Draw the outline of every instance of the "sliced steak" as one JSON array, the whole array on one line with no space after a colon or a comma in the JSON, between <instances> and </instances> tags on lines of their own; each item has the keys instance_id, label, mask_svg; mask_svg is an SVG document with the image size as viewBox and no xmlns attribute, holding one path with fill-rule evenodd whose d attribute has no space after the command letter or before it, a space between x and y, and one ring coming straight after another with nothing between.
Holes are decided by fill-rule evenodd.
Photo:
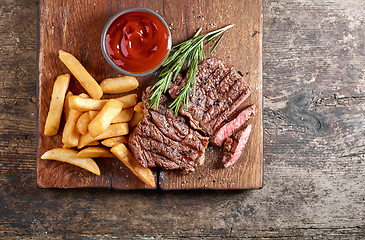
<instances>
[{"instance_id":1,"label":"sliced steak","mask_svg":"<svg viewBox=\"0 0 365 240\"><path fill-rule=\"evenodd\" d=\"M162 95L159 106L157 110L148 107L151 102L145 101L144 115L142 120L138 124L132 132L129 139L129 146L136 159L143 167L153 167L158 166L164 169L178 169L187 172L196 170L194 169L205 161L205 152L209 139L200 135L197 131L191 129L186 119L182 115L174 116L174 112L169 110L168 107L171 102L166 96ZM150 88L147 88L143 98L148 100Z\"/></svg>"},{"instance_id":2,"label":"sliced steak","mask_svg":"<svg viewBox=\"0 0 365 240\"><path fill-rule=\"evenodd\" d=\"M241 126L251 117L255 114L255 107L256 106L252 105L242 111L232 120L226 123L219 128L213 135L210 139L210 142L218 146L221 146L226 139L235 131Z\"/></svg>"},{"instance_id":3,"label":"sliced steak","mask_svg":"<svg viewBox=\"0 0 365 240\"><path fill-rule=\"evenodd\" d=\"M190 119L190 123L193 128L204 131L207 135L211 136L225 119L242 103L247 99L250 94L250 89L242 77L234 70L232 66L217 58L212 58L206 60L199 64L196 79L196 90L194 98L191 94L191 97L187 107L181 107L180 112L181 114L186 116ZM185 79L179 79L170 86L170 96L175 97L179 94L186 81L187 73Z\"/></svg>"},{"instance_id":4,"label":"sliced steak","mask_svg":"<svg viewBox=\"0 0 365 240\"><path fill-rule=\"evenodd\" d=\"M245 129L240 131L231 138L227 138L227 139L224 145L224 152L223 161L222 159L225 168L227 168L231 166L236 163L240 156L241 156L244 149L248 140L252 129L251 125L248 125Z\"/></svg>"}]
</instances>

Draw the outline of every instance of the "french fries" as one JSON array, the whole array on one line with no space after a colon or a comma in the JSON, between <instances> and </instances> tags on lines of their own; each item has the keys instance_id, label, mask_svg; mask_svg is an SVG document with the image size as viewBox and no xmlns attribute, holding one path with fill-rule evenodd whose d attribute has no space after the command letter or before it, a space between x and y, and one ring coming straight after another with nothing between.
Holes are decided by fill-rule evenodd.
<instances>
[{"instance_id":1,"label":"french fries","mask_svg":"<svg viewBox=\"0 0 365 240\"><path fill-rule=\"evenodd\" d=\"M79 134L76 128L76 123L82 113L83 112L74 109L70 109L68 118L65 125L63 132L62 141L68 148L77 146L79 141Z\"/></svg>"},{"instance_id":2,"label":"french fries","mask_svg":"<svg viewBox=\"0 0 365 240\"><path fill-rule=\"evenodd\" d=\"M129 128L132 129L137 126L138 122L142 120L143 116L144 115L138 112L135 112L132 119L129 122Z\"/></svg>"},{"instance_id":3,"label":"french fries","mask_svg":"<svg viewBox=\"0 0 365 240\"><path fill-rule=\"evenodd\" d=\"M126 136L119 136L117 137L109 138L102 141L101 144L107 147L113 147L121 143L126 144L128 144L128 137Z\"/></svg>"},{"instance_id":4,"label":"french fries","mask_svg":"<svg viewBox=\"0 0 365 240\"><path fill-rule=\"evenodd\" d=\"M45 125L44 131L44 135L48 136L52 136L57 134L60 124L62 113L64 113L65 125L62 134L62 148L57 148L49 150L42 155L40 159L47 159L65 162L85 169L97 175L100 175L100 170L98 166L92 158L98 158L102 157L109 158L117 158L127 166L138 178L151 187L156 187L154 176L149 168L145 168L136 161L127 147L130 129L136 126L143 116L143 111L144 105L142 101L137 104L137 94L128 94L121 97L101 99L104 93L111 94L115 94L126 93L139 87L139 82L135 77L127 76L104 79L99 85L75 57L69 53L59 50L59 58L66 66L89 94L83 93L75 96L71 91L67 92L70 80L70 74L60 75L55 81L51 98L50 106ZM72 149L73 147L84 148L78 152ZM101 142L104 146L100 146L99 139Z\"/></svg>"},{"instance_id":5,"label":"french fries","mask_svg":"<svg viewBox=\"0 0 365 240\"><path fill-rule=\"evenodd\" d=\"M118 123L129 122L132 118L134 114L134 112L133 108L126 108L128 109L123 109L118 115L114 117L111 123ZM90 114L91 119L94 119L99 112L100 111L89 111L89 116Z\"/></svg>"},{"instance_id":6,"label":"french fries","mask_svg":"<svg viewBox=\"0 0 365 240\"><path fill-rule=\"evenodd\" d=\"M123 103L120 101L114 99L110 99L101 110L93 120L89 123L88 128L90 134L94 138L103 133L110 125L114 117L118 115L121 111L123 107Z\"/></svg>"},{"instance_id":7,"label":"french fries","mask_svg":"<svg viewBox=\"0 0 365 240\"><path fill-rule=\"evenodd\" d=\"M131 94L127 95L117 98L116 99L123 102L123 108L125 109L133 107L137 104L137 94Z\"/></svg>"},{"instance_id":8,"label":"french fries","mask_svg":"<svg viewBox=\"0 0 365 240\"><path fill-rule=\"evenodd\" d=\"M45 125L44 134L44 135L48 136L52 136L57 134L59 128L65 97L66 92L69 85L70 79L70 75L68 74L63 74L65 75L60 75L56 80L54 84L51 99L49 110Z\"/></svg>"},{"instance_id":9,"label":"french fries","mask_svg":"<svg viewBox=\"0 0 365 240\"><path fill-rule=\"evenodd\" d=\"M90 118L93 119L94 119L99 112L100 111L94 110L95 111L92 110L90 111L89 112Z\"/></svg>"},{"instance_id":10,"label":"french fries","mask_svg":"<svg viewBox=\"0 0 365 240\"><path fill-rule=\"evenodd\" d=\"M60 59L72 73L84 88L90 95L93 99L99 99L103 96L103 92L100 86L81 64L72 54L60 50L59 53L59 57Z\"/></svg>"},{"instance_id":11,"label":"french fries","mask_svg":"<svg viewBox=\"0 0 365 240\"><path fill-rule=\"evenodd\" d=\"M122 76L124 77L110 78L105 79L99 84L102 89L104 93L113 94L118 94L128 92L138 88L139 84L138 80L135 77L131 76Z\"/></svg>"},{"instance_id":12,"label":"french fries","mask_svg":"<svg viewBox=\"0 0 365 240\"><path fill-rule=\"evenodd\" d=\"M123 109L118 115L113 118L112 123L116 123L129 122L132 118L134 114L134 112L133 108L129 108L127 109Z\"/></svg>"},{"instance_id":13,"label":"french fries","mask_svg":"<svg viewBox=\"0 0 365 240\"><path fill-rule=\"evenodd\" d=\"M77 152L77 157L82 158L99 158L103 157L108 158L115 158L115 157L107 148L101 147L89 147L82 150L78 153Z\"/></svg>"},{"instance_id":14,"label":"french fries","mask_svg":"<svg viewBox=\"0 0 365 240\"><path fill-rule=\"evenodd\" d=\"M89 99L78 96L72 96L69 98L69 102L70 108L75 109L81 111L100 110L101 110L108 100L101 100Z\"/></svg>"},{"instance_id":15,"label":"french fries","mask_svg":"<svg viewBox=\"0 0 365 240\"><path fill-rule=\"evenodd\" d=\"M100 140L119 136L126 135L130 132L129 131L128 123L120 123L116 124L112 124L101 134L94 138L91 136L90 132L88 132L84 135L81 136L80 139L78 146L78 148L82 148L89 144L90 143L96 140Z\"/></svg>"},{"instance_id":16,"label":"french fries","mask_svg":"<svg viewBox=\"0 0 365 240\"><path fill-rule=\"evenodd\" d=\"M86 145L87 146L95 146L99 145L99 141L95 140Z\"/></svg>"},{"instance_id":17,"label":"french fries","mask_svg":"<svg viewBox=\"0 0 365 240\"><path fill-rule=\"evenodd\" d=\"M134 107L134 111L139 113L142 114L143 114L143 110L144 106L143 102L141 102L137 103Z\"/></svg>"},{"instance_id":18,"label":"french fries","mask_svg":"<svg viewBox=\"0 0 365 240\"><path fill-rule=\"evenodd\" d=\"M69 99L72 95L73 97L73 93L69 91L70 92L67 92L64 103L64 119L67 120L68 118L70 108L69 105Z\"/></svg>"},{"instance_id":19,"label":"french fries","mask_svg":"<svg viewBox=\"0 0 365 240\"><path fill-rule=\"evenodd\" d=\"M98 166L92 158L83 158L77 157L77 151L70 149L59 148L55 148L44 153L41 157L41 159L44 159L53 160L65 162L79 167L87 170L97 175L100 175L100 170Z\"/></svg>"},{"instance_id":20,"label":"french fries","mask_svg":"<svg viewBox=\"0 0 365 240\"><path fill-rule=\"evenodd\" d=\"M110 151L123 163L141 180L148 185L153 188L157 187L156 186L155 180L152 172L149 168L145 168L136 161L132 154L123 143L122 143L112 147Z\"/></svg>"},{"instance_id":21,"label":"french fries","mask_svg":"<svg viewBox=\"0 0 365 240\"><path fill-rule=\"evenodd\" d=\"M85 99L89 99L91 97L85 93L82 93L78 95L80 97Z\"/></svg>"},{"instance_id":22,"label":"french fries","mask_svg":"<svg viewBox=\"0 0 365 240\"><path fill-rule=\"evenodd\" d=\"M76 126L76 128L81 135L85 135L86 134L88 130L88 126L92 119L91 118L89 112L84 112L79 118L77 121Z\"/></svg>"}]
</instances>

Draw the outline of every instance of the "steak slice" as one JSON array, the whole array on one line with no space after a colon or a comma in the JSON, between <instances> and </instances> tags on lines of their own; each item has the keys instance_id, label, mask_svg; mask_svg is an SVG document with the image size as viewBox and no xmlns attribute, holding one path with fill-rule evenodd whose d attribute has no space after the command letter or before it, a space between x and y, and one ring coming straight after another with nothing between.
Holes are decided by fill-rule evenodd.
<instances>
[{"instance_id":1,"label":"steak slice","mask_svg":"<svg viewBox=\"0 0 365 240\"><path fill-rule=\"evenodd\" d=\"M221 126L213 135L210 139L210 142L218 146L221 146L226 139L235 131L241 126L251 117L255 114L255 107L256 106L252 105L242 111L232 120Z\"/></svg>"},{"instance_id":2,"label":"steak slice","mask_svg":"<svg viewBox=\"0 0 365 240\"><path fill-rule=\"evenodd\" d=\"M240 156L241 156L244 149L248 140L252 129L251 125L248 125L245 129L240 131L231 138L227 138L227 139L224 145L224 152L223 161L222 159L225 168L227 168L231 166L236 163Z\"/></svg>"},{"instance_id":3,"label":"steak slice","mask_svg":"<svg viewBox=\"0 0 365 240\"><path fill-rule=\"evenodd\" d=\"M175 116L173 111L169 111L168 107L171 102L166 96L162 95L160 100L160 104L157 110L148 107L151 102L145 101L144 115L143 118L132 132L129 139L129 146L137 161L144 167L153 167L158 166L166 170L177 169L187 172L194 171L197 166L203 164L205 157L205 150L208 144L209 139L200 135L198 132L190 128L186 119L181 115ZM149 98L149 87L143 95L144 100Z\"/></svg>"},{"instance_id":4,"label":"steak slice","mask_svg":"<svg viewBox=\"0 0 365 240\"><path fill-rule=\"evenodd\" d=\"M194 97L190 96L190 100L187 106L180 108L180 113L188 117L193 128L204 131L210 137L225 119L242 103L250 96L250 89L242 77L234 70L232 66L217 58L212 58L204 61L198 66L198 71L196 77L196 91ZM184 79L177 79L170 87L169 95L175 97L179 94L186 81L188 73Z\"/></svg>"}]
</instances>

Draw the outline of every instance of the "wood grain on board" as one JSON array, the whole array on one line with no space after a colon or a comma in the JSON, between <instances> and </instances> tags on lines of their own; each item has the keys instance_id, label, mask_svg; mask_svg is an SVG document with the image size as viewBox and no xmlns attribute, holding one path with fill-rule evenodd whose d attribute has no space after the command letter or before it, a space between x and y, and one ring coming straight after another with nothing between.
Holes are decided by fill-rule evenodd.
<instances>
[{"instance_id":1,"label":"wood grain on board","mask_svg":"<svg viewBox=\"0 0 365 240\"><path fill-rule=\"evenodd\" d=\"M203 33L234 23L235 27L227 32L218 47L212 55L224 59L242 73L252 89L251 97L244 104L242 108L250 104L256 104L257 113L249 123L253 124L253 132L242 156L235 166L229 169L224 169L219 166L221 155L221 149L214 147L208 147L205 164L197 169L194 173L183 175L177 172L155 171L155 175L161 189L186 189L201 188L224 189L256 189L262 187L263 173L262 88L262 2L257 0L220 2L216 1L207 2L203 5L197 1L109 1L107 5L103 0L87 1L39 1L39 69L38 82L39 86L38 99L38 133L37 178L38 186L42 188L67 188L96 187L122 189L135 189L148 188L139 180L120 162L116 159L96 159L101 171L101 176L96 176L80 168L59 162L39 159L46 150L62 146L61 141L62 124L58 135L51 137L47 137L43 135L45 121L48 111L50 98L54 81L59 74L70 73L57 57L60 49L72 53L99 83L103 78L119 76L118 72L112 69L103 58L100 46L100 37L102 29L109 18L124 8L136 6L141 6L152 9L165 18L170 27L174 44L191 37L198 28L202 27ZM156 81L156 73L148 76L138 78L140 86L136 91L140 96L145 87L152 84ZM73 76L70 83L70 90L76 94L85 92Z\"/></svg>"}]
</instances>

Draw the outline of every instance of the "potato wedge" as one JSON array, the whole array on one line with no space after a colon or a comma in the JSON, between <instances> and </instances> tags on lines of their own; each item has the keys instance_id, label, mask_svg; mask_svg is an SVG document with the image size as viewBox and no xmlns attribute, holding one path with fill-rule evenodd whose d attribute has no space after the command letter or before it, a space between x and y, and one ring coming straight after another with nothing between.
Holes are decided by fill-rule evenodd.
<instances>
[{"instance_id":1,"label":"potato wedge","mask_svg":"<svg viewBox=\"0 0 365 240\"><path fill-rule=\"evenodd\" d=\"M96 146L100 144L99 141L95 140L96 141L93 141L87 144L86 146ZM75 146L67 144L63 144L63 148L71 148L75 147Z\"/></svg>"},{"instance_id":2,"label":"potato wedge","mask_svg":"<svg viewBox=\"0 0 365 240\"><path fill-rule=\"evenodd\" d=\"M91 136L90 132L88 132L84 135L81 136L80 139L78 146L78 148L82 148L89 144L90 143L96 140L100 140L119 136L126 135L130 132L129 131L128 123L120 123L116 124L112 124L101 134L94 138Z\"/></svg>"},{"instance_id":3,"label":"potato wedge","mask_svg":"<svg viewBox=\"0 0 365 240\"><path fill-rule=\"evenodd\" d=\"M143 110L144 106L143 102L141 102L137 103L134 107L134 111L139 113L142 114L143 114Z\"/></svg>"},{"instance_id":4,"label":"potato wedge","mask_svg":"<svg viewBox=\"0 0 365 240\"><path fill-rule=\"evenodd\" d=\"M96 146L100 144L99 141L95 140L91 142L86 145L87 146Z\"/></svg>"},{"instance_id":5,"label":"potato wedge","mask_svg":"<svg viewBox=\"0 0 365 240\"><path fill-rule=\"evenodd\" d=\"M77 121L76 126L76 128L81 135L85 135L86 134L88 130L88 126L92 119L91 118L89 114L89 112L85 112L84 111Z\"/></svg>"},{"instance_id":6,"label":"potato wedge","mask_svg":"<svg viewBox=\"0 0 365 240\"><path fill-rule=\"evenodd\" d=\"M66 120L68 119L69 111L70 111L69 100L70 97L74 95L73 94L70 90L69 92L67 92L64 103L64 119Z\"/></svg>"},{"instance_id":7,"label":"potato wedge","mask_svg":"<svg viewBox=\"0 0 365 240\"><path fill-rule=\"evenodd\" d=\"M127 109L123 109L118 115L113 118L112 123L117 123L128 122L133 118L134 112L133 108L129 108Z\"/></svg>"},{"instance_id":8,"label":"potato wedge","mask_svg":"<svg viewBox=\"0 0 365 240\"><path fill-rule=\"evenodd\" d=\"M121 76L123 77L109 78L105 79L100 83L100 87L101 87L104 93L113 94L118 94L128 92L138 88L139 84L138 80L135 77L131 76Z\"/></svg>"},{"instance_id":9,"label":"potato wedge","mask_svg":"<svg viewBox=\"0 0 365 240\"><path fill-rule=\"evenodd\" d=\"M134 107L137 103L137 94L131 94L127 95L117 98L116 99L123 102L123 108L125 109Z\"/></svg>"},{"instance_id":10,"label":"potato wedge","mask_svg":"<svg viewBox=\"0 0 365 240\"><path fill-rule=\"evenodd\" d=\"M85 93L82 93L78 95L80 97L86 99L90 99L90 96L89 95Z\"/></svg>"},{"instance_id":11,"label":"potato wedge","mask_svg":"<svg viewBox=\"0 0 365 240\"><path fill-rule=\"evenodd\" d=\"M110 125L114 117L116 117L121 111L123 107L123 103L120 101L114 99L110 99L101 110L97 115L90 123L88 127L89 132L94 138L104 132Z\"/></svg>"},{"instance_id":12,"label":"potato wedge","mask_svg":"<svg viewBox=\"0 0 365 240\"><path fill-rule=\"evenodd\" d=\"M73 148L75 146L65 143L67 144L62 144L64 145L61 147L66 148L68 149L69 148Z\"/></svg>"},{"instance_id":13,"label":"potato wedge","mask_svg":"<svg viewBox=\"0 0 365 240\"><path fill-rule=\"evenodd\" d=\"M156 186L155 180L152 172L149 168L145 168L140 164L136 161L132 154L123 143L122 143L112 147L110 151L123 163L141 180L148 185L153 188L157 187Z\"/></svg>"},{"instance_id":14,"label":"potato wedge","mask_svg":"<svg viewBox=\"0 0 365 240\"><path fill-rule=\"evenodd\" d=\"M54 84L51 99L49 110L45 124L44 135L48 136L52 136L57 134L59 128L62 112L63 111L64 103L66 92L68 88L70 80L70 76L69 74L65 74L57 77Z\"/></svg>"},{"instance_id":15,"label":"potato wedge","mask_svg":"<svg viewBox=\"0 0 365 240\"><path fill-rule=\"evenodd\" d=\"M69 114L69 116L64 127L62 139L62 143L64 143L67 148L69 148L77 146L79 141L79 134L76 128L76 123L82 113L83 112L74 109L70 109Z\"/></svg>"},{"instance_id":16,"label":"potato wedge","mask_svg":"<svg viewBox=\"0 0 365 240\"><path fill-rule=\"evenodd\" d=\"M69 98L69 102L70 108L75 109L81 111L100 110L102 109L107 102L109 100L101 100L89 99L83 98L79 96L72 96Z\"/></svg>"},{"instance_id":17,"label":"potato wedge","mask_svg":"<svg viewBox=\"0 0 365 240\"><path fill-rule=\"evenodd\" d=\"M72 54L60 50L59 53L59 57L60 59L72 73L75 77L89 94L93 99L99 99L103 96L103 92L100 86L81 64Z\"/></svg>"},{"instance_id":18,"label":"potato wedge","mask_svg":"<svg viewBox=\"0 0 365 240\"><path fill-rule=\"evenodd\" d=\"M65 162L79 167L87 170L97 175L100 175L100 170L98 166L93 159L89 158L81 158L77 157L77 151L70 149L58 148L47 151L41 157L41 159L44 159L53 160Z\"/></svg>"},{"instance_id":19,"label":"potato wedge","mask_svg":"<svg viewBox=\"0 0 365 240\"><path fill-rule=\"evenodd\" d=\"M99 112L100 111L95 111L97 110L93 111L89 111L90 118L93 119L94 119Z\"/></svg>"},{"instance_id":20,"label":"potato wedge","mask_svg":"<svg viewBox=\"0 0 365 240\"><path fill-rule=\"evenodd\" d=\"M119 136L117 137L109 138L102 141L101 144L107 147L113 147L121 143L128 144L128 137L126 136Z\"/></svg>"},{"instance_id":21,"label":"potato wedge","mask_svg":"<svg viewBox=\"0 0 365 240\"><path fill-rule=\"evenodd\" d=\"M142 120L143 116L144 115L138 112L135 112L132 119L129 122L129 128L132 129L137 126L138 122Z\"/></svg>"},{"instance_id":22,"label":"potato wedge","mask_svg":"<svg viewBox=\"0 0 365 240\"><path fill-rule=\"evenodd\" d=\"M77 155L77 157L82 158L98 158L102 157L109 158L115 158L115 157L107 148L103 147L89 147L80 151Z\"/></svg>"}]
</instances>

